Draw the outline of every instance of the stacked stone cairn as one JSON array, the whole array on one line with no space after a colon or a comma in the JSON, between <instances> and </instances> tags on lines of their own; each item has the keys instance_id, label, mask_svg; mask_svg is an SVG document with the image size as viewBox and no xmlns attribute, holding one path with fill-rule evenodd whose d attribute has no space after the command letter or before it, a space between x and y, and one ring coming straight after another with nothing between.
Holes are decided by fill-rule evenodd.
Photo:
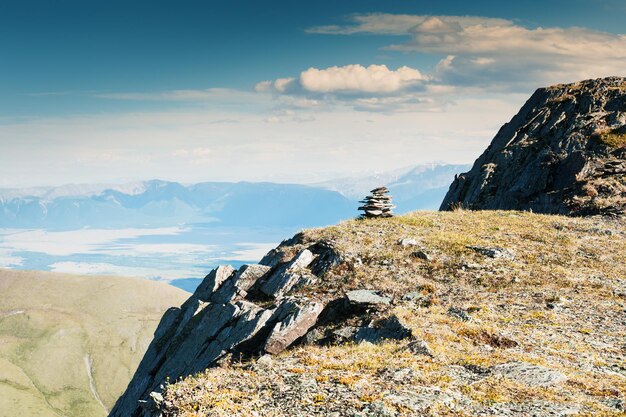
<instances>
[{"instance_id":1,"label":"stacked stone cairn","mask_svg":"<svg viewBox=\"0 0 626 417\"><path fill-rule=\"evenodd\" d=\"M360 218L383 218L392 217L393 215L392 209L396 207L392 205L392 197L388 195L389 191L386 187L379 187L370 191L372 195L366 196L364 200L360 201L364 205L357 209L363 211Z\"/></svg>"}]
</instances>

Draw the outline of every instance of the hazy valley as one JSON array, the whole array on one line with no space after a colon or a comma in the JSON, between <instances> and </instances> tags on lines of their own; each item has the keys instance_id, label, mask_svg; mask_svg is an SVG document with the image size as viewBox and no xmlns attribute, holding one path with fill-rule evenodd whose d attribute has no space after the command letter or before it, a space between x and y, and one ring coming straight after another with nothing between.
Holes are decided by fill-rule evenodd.
<instances>
[{"instance_id":1,"label":"hazy valley","mask_svg":"<svg viewBox=\"0 0 626 417\"><path fill-rule=\"evenodd\" d=\"M10 190L0 190L0 267L29 270L47 270L64 273L134 276L165 281L192 292L207 270L221 263L241 264L260 260L262 256L285 237L305 228L332 224L355 217L359 199L383 179L394 193L399 212L415 209L436 209L454 175L469 167L453 165L426 165L373 176L343 179L313 186L260 183L205 183L186 186L175 182L151 181L122 185L82 185Z\"/></svg>"}]
</instances>

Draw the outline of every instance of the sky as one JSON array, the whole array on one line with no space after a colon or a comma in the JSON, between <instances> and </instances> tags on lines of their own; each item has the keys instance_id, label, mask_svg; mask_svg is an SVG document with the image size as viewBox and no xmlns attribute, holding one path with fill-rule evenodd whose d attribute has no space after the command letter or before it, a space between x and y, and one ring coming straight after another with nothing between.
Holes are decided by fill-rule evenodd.
<instances>
[{"instance_id":1,"label":"sky","mask_svg":"<svg viewBox=\"0 0 626 417\"><path fill-rule=\"evenodd\" d=\"M266 181L310 183L348 175L362 175L425 163L471 163L489 143L501 125L508 121L536 88L553 84L614 75L626 76L626 0L529 0L524 2L375 0L261 1L105 1L0 1L0 188L77 183L116 183L156 178L185 182L218 181Z\"/></svg>"}]
</instances>

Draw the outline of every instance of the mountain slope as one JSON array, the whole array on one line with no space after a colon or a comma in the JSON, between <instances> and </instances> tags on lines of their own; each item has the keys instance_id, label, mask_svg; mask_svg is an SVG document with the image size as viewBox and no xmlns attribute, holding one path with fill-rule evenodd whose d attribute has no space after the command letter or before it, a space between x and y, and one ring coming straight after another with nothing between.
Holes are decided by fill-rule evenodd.
<instances>
[{"instance_id":1,"label":"mountain slope","mask_svg":"<svg viewBox=\"0 0 626 417\"><path fill-rule=\"evenodd\" d=\"M588 80L566 85L558 85L537 90L514 118L502 127L490 145L476 161L470 171L455 178L441 206L444 211L458 205L473 209L513 209L574 215L605 214L620 214L626 211L626 77L610 77L603 79Z\"/></svg>"},{"instance_id":2,"label":"mountain slope","mask_svg":"<svg viewBox=\"0 0 626 417\"><path fill-rule=\"evenodd\" d=\"M49 416L92 417L105 415L130 379L151 338L160 317L169 306L178 304L189 294L165 284L128 278L110 277L84 277L38 272L0 271L0 417L45 417Z\"/></svg>"},{"instance_id":3,"label":"mountain slope","mask_svg":"<svg viewBox=\"0 0 626 417\"><path fill-rule=\"evenodd\" d=\"M352 416L480 415L541 416L592 415L619 416L625 411L626 376L623 316L626 300L626 219L576 218L520 212L485 211L459 212L422 212L386 219L351 220L332 227L303 231L271 251L258 265L244 267L237 271L225 266L212 271L196 291L179 309L171 309L164 317L135 376L109 416L113 417L162 416L166 417L331 415Z\"/></svg>"}]
</instances>

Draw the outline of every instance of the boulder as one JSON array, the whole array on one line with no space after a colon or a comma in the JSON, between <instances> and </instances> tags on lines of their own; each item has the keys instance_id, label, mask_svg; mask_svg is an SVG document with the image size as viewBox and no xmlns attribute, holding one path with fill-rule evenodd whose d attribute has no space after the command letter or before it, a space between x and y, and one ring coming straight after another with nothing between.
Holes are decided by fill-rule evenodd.
<instances>
[{"instance_id":1,"label":"boulder","mask_svg":"<svg viewBox=\"0 0 626 417\"><path fill-rule=\"evenodd\" d=\"M475 246L467 246L467 248L473 250L478 253L487 257L496 259L494 258L514 259L515 257L514 253L508 249L496 247L491 247Z\"/></svg>"},{"instance_id":2,"label":"boulder","mask_svg":"<svg viewBox=\"0 0 626 417\"><path fill-rule=\"evenodd\" d=\"M221 285L225 281L236 271L231 266L227 265L228 266L220 266L209 273L195 290L194 295L197 298L203 301L209 301L211 296Z\"/></svg>"},{"instance_id":3,"label":"boulder","mask_svg":"<svg viewBox=\"0 0 626 417\"><path fill-rule=\"evenodd\" d=\"M267 266L256 264L258 265L244 265L234 274L232 274L210 298L211 302L224 304L232 300L237 296L243 297L247 296L247 292L255 283L269 272L271 268Z\"/></svg>"},{"instance_id":4,"label":"boulder","mask_svg":"<svg viewBox=\"0 0 626 417\"><path fill-rule=\"evenodd\" d=\"M317 243L308 248L317 255L315 260L310 264L310 269L313 274L317 276L322 276L331 269L343 262L343 257L331 242L323 241Z\"/></svg>"},{"instance_id":5,"label":"boulder","mask_svg":"<svg viewBox=\"0 0 626 417\"><path fill-rule=\"evenodd\" d=\"M418 243L415 239L409 238L403 238L398 241L398 244L404 247L417 246L418 244Z\"/></svg>"},{"instance_id":6,"label":"boulder","mask_svg":"<svg viewBox=\"0 0 626 417\"><path fill-rule=\"evenodd\" d=\"M378 305L387 305L391 303L391 298L382 296L377 292L372 290L367 290L363 289L359 290L350 291L346 293L345 297L348 303L352 306L364 307Z\"/></svg>"},{"instance_id":7,"label":"boulder","mask_svg":"<svg viewBox=\"0 0 626 417\"><path fill-rule=\"evenodd\" d=\"M277 268L271 275L261 282L259 287L259 291L268 297L277 298L290 291L300 281L310 279L311 273L305 269L315 258L314 254L307 249L304 249L289 262Z\"/></svg>"},{"instance_id":8,"label":"boulder","mask_svg":"<svg viewBox=\"0 0 626 417\"><path fill-rule=\"evenodd\" d=\"M465 310L455 307L450 307L448 310L447 314L450 316L462 321L471 321L471 317Z\"/></svg>"},{"instance_id":9,"label":"boulder","mask_svg":"<svg viewBox=\"0 0 626 417\"><path fill-rule=\"evenodd\" d=\"M369 326L360 328L358 329L353 338L355 342L360 342L364 341L374 343L386 340L400 340L408 338L412 336L412 331L401 323L396 315L372 322Z\"/></svg>"},{"instance_id":10,"label":"boulder","mask_svg":"<svg viewBox=\"0 0 626 417\"><path fill-rule=\"evenodd\" d=\"M505 377L516 382L524 384L533 387L545 387L555 385L566 381L567 377L562 373L545 367L524 362L510 362L491 367L491 372Z\"/></svg>"},{"instance_id":11,"label":"boulder","mask_svg":"<svg viewBox=\"0 0 626 417\"><path fill-rule=\"evenodd\" d=\"M271 354L275 354L279 353L285 349L298 339L306 334L315 324L324 307L323 303L315 302L309 302L301 306L297 304L294 309L287 317L275 325L268 337L265 344L264 350Z\"/></svg>"}]
</instances>

